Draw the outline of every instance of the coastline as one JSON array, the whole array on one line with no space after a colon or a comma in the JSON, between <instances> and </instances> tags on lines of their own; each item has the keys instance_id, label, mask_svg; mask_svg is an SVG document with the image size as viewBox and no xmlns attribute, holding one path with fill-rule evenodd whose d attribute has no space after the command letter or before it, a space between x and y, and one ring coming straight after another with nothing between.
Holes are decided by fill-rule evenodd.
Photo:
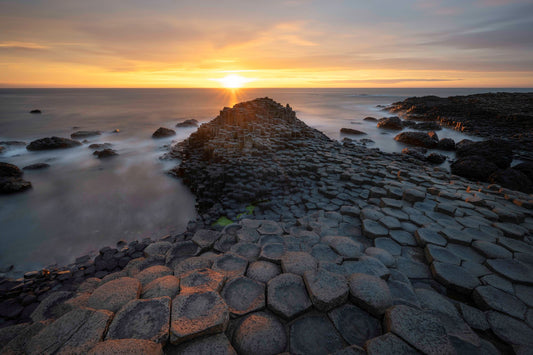
<instances>
[{"instance_id":1,"label":"coastline","mask_svg":"<svg viewBox=\"0 0 533 355\"><path fill-rule=\"evenodd\" d=\"M172 153L181 156L183 162L175 171L196 194L201 219L189 225L187 233L154 241L131 242L126 249L102 248L94 262L85 256L68 270L27 274L27 282L11 284L2 291L2 296L16 296L16 303L42 301L49 291L74 292L83 280L86 292L63 294L62 302L70 297L77 300L67 311L86 304L80 293L94 293L97 288L124 277L137 277L143 270L165 265L177 277L194 266L209 267L225 276L252 277L241 264L265 262L279 274L301 274L313 305L320 313L346 304L349 292L345 292L335 301L326 302L313 293L311 276L305 276L306 271L324 271L326 276L340 279L330 274L346 277L355 272L362 272L388 281L387 290L401 304L422 308L418 289L457 295L449 301L457 308L482 304L489 309L495 308L490 295L471 296L477 287L489 287L489 293L499 288L489 280L482 286L480 279L503 278L512 284L513 297L532 306L516 292L515 283L533 285L532 280L524 280L485 260L515 259L517 265L529 265L533 219L531 195L486 184L478 184L427 166L418 159L406 155L385 153L348 142L335 142L298 120L291 109L263 99L225 110L211 123L204 125ZM490 349L491 345L475 334L486 330L476 329L461 312L463 334L455 334L443 324L445 336L455 335L440 345L451 348L472 346ZM449 244L464 246L485 258L482 263L459 258L459 267L454 258L443 251ZM492 346L505 350L518 341L492 322L490 326L496 336L489 335ZM232 345L243 350L238 330L241 325L236 322L222 326ZM375 311L366 299L361 300L351 293L351 299L378 320L384 316L385 310ZM243 313L231 312L232 316L242 320L250 312L267 308L283 319L294 317L273 310L263 299L263 305ZM296 269L283 259L284 252L302 259L303 269ZM219 260L230 257L238 265L235 270L225 268ZM454 272L467 272L472 281L466 285L455 277ZM35 305L18 313L13 319L27 320ZM248 213L247 206L253 206L253 220L243 218L236 224L230 222ZM36 286L43 292L30 300L28 291ZM416 341L399 334L411 346L424 351ZM427 295L425 306L431 309L436 296ZM462 271L444 269L443 264L456 265ZM496 310L515 320L504 307ZM346 336L335 344L347 345ZM249 140L250 134L255 134L262 139ZM195 247L183 253L178 247ZM45 305L52 310L61 302ZM213 226L223 216L228 220ZM273 275L264 285L281 275ZM226 303L241 301L224 299ZM395 317L390 311L385 317ZM401 330L387 329L397 334ZM470 233L456 233L462 229ZM229 124L232 128L222 132Z\"/></svg>"}]
</instances>

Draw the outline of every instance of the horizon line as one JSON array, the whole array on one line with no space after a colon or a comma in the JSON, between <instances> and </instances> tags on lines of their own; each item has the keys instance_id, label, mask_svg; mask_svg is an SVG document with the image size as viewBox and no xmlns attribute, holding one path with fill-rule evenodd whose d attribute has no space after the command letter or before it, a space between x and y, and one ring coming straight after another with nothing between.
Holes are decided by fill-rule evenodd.
<instances>
[{"instance_id":1,"label":"horizon line","mask_svg":"<svg viewBox=\"0 0 533 355\"><path fill-rule=\"evenodd\" d=\"M0 90L5 89L152 89L156 90L167 89L196 89L201 90L208 89L212 90L213 89L234 91L243 90L266 89L529 89L533 90L533 86L529 87L501 86L502 87L494 86L488 86L470 87L466 86L434 87L408 87L410 86L402 87L319 87L321 86L313 87L250 87L234 88L212 87L36 87L15 87L1 86L0 84Z\"/></svg>"}]
</instances>

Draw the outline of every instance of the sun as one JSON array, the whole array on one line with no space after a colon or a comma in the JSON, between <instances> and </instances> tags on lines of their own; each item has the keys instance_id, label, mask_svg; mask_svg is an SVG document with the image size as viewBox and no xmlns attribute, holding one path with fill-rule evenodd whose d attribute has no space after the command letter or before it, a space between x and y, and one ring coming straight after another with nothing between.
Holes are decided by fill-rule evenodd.
<instances>
[{"instance_id":1,"label":"sun","mask_svg":"<svg viewBox=\"0 0 533 355\"><path fill-rule=\"evenodd\" d=\"M233 89L239 88L243 87L246 83L253 81L255 79L248 78L235 74L232 74L228 75L223 78L217 79L213 79L221 83L224 88Z\"/></svg>"}]
</instances>

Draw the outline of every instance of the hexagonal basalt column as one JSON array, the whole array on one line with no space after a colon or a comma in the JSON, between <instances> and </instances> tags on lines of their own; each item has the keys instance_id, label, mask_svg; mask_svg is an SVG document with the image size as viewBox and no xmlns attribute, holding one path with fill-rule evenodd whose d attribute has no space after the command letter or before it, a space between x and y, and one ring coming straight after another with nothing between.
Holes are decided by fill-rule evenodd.
<instances>
[{"instance_id":1,"label":"hexagonal basalt column","mask_svg":"<svg viewBox=\"0 0 533 355\"><path fill-rule=\"evenodd\" d=\"M241 316L254 311L259 310L265 307L265 285L260 282L252 280L246 277L239 277L231 280L225 285L221 293L228 306L230 311L233 316Z\"/></svg>"}]
</instances>

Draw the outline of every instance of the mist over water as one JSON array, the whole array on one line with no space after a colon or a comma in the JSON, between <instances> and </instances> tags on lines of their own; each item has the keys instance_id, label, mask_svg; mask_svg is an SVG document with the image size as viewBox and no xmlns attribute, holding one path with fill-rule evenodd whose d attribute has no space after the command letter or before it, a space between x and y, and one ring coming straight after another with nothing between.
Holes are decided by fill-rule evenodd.
<instances>
[{"instance_id":1,"label":"mist over water","mask_svg":"<svg viewBox=\"0 0 533 355\"><path fill-rule=\"evenodd\" d=\"M0 161L11 163L20 167L43 162L51 165L49 169L24 171L24 179L32 181L33 189L24 193L11 195L0 195L0 269L15 264L15 274L55 263L68 264L78 256L95 251L106 245L114 246L121 239L129 241L149 236L154 239L184 231L188 220L195 218L194 197L180 181L165 174L178 163L159 159L168 146L186 138L195 128L175 128L176 123L192 117L204 123L215 117L222 108L245 100L267 96L283 104L289 103L300 119L334 139L343 139L338 130L343 127L366 131L366 136L350 138L368 138L374 141L369 147L389 152L399 152L405 146L393 140L397 133L377 129L375 122L362 121L365 116L372 116L378 118L391 115L380 110L376 105L387 105L411 96L432 95L444 96L469 94L491 91L528 91L516 89L248 89L235 92L219 89L0 89L0 141L19 140L28 143L35 139L52 136L68 137L77 130L100 130L104 134L88 139L89 143L77 148L39 152L29 152L23 147L8 150L0 155ZM88 144L111 142L120 156L102 160L95 159ZM178 135L167 139L152 139L151 134L160 126L175 129ZM438 131L439 137L450 137L457 141L464 138L473 138L449 129ZM43 110L41 115L28 114L31 109ZM118 128L121 133L110 133Z\"/></svg>"}]
</instances>

